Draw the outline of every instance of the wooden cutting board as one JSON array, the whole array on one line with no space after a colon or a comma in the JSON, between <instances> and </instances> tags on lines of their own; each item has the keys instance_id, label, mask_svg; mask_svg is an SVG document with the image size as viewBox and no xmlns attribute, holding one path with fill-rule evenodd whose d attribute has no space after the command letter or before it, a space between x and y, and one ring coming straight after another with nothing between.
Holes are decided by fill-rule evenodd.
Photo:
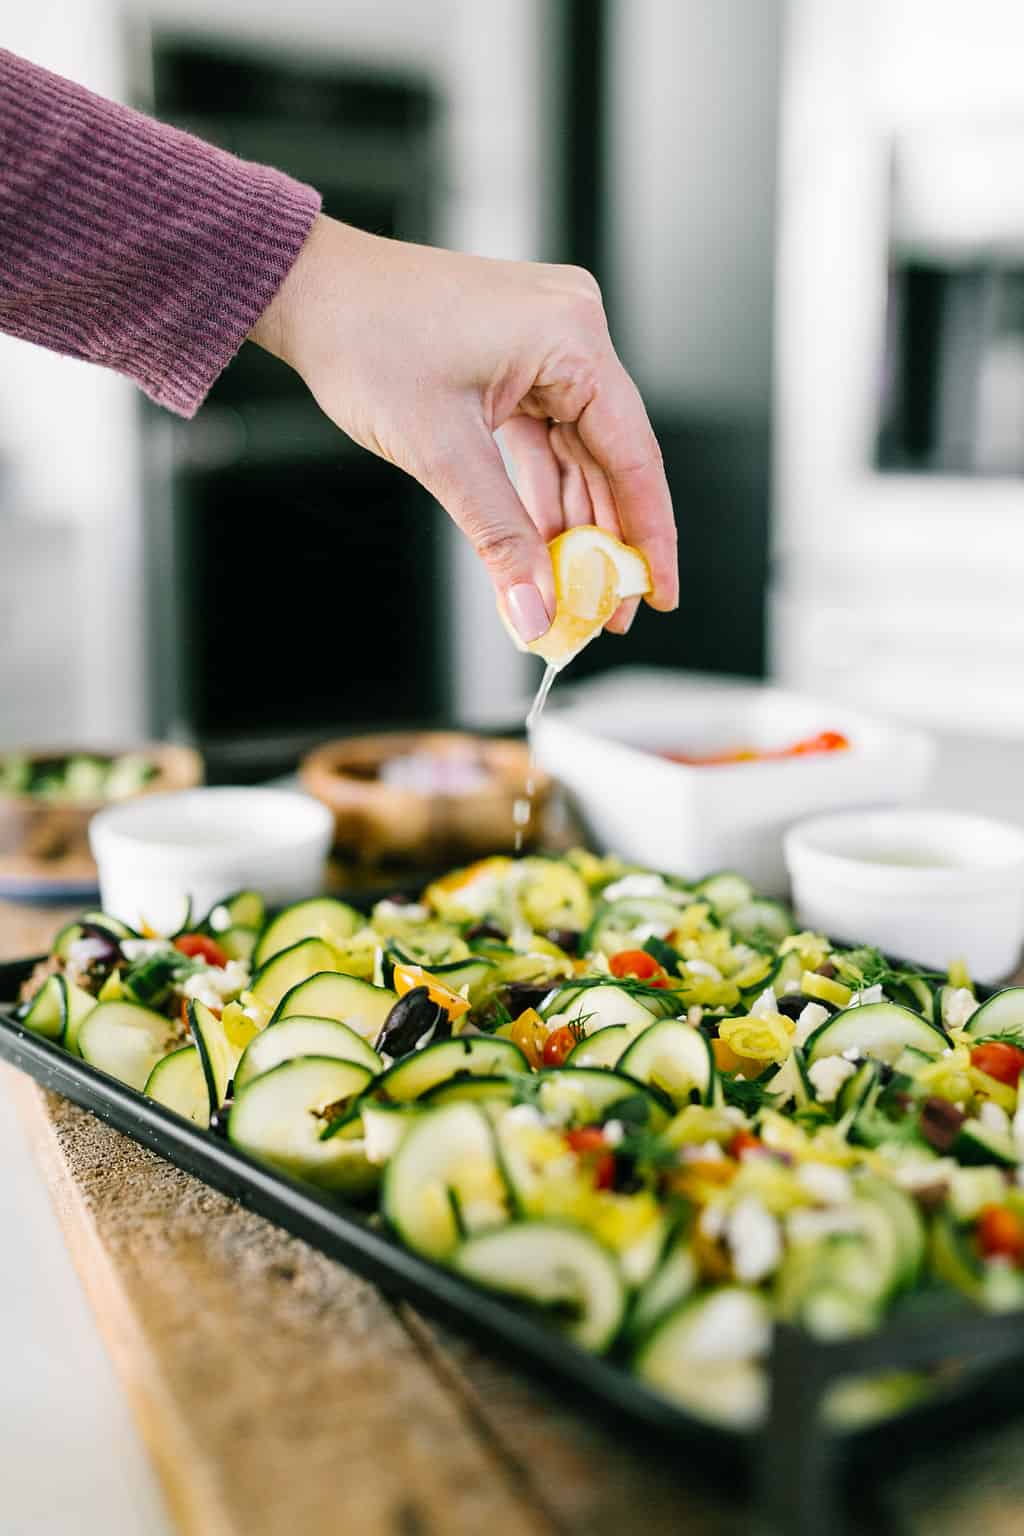
<instances>
[{"instance_id":1,"label":"wooden cutting board","mask_svg":"<svg viewBox=\"0 0 1024 1536\"><path fill-rule=\"evenodd\" d=\"M748 1536L751 1513L738 1499L707 1491L685 1452L673 1459L643 1454L585 1411L574 1410L321 1255L64 1101L5 1068L97 1320L130 1397L174 1519L183 1536L278 1536L289 1531L379 1536L557 1536ZM937 1446L936 1456L869 1494L876 1529L955 1536L972 1527L1000 1536L1024 1530L1024 1427L1009 1427L969 1446ZM0 955L43 949L61 914L19 911L0 902Z\"/></svg>"}]
</instances>

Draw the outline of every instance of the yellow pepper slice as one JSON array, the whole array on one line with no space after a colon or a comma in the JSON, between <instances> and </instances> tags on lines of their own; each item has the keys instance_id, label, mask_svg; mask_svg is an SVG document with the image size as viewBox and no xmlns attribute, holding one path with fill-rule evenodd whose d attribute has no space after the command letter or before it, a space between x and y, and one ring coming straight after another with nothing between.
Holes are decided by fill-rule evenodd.
<instances>
[{"instance_id":1,"label":"yellow pepper slice","mask_svg":"<svg viewBox=\"0 0 1024 1536\"><path fill-rule=\"evenodd\" d=\"M830 1003L839 1008L846 1008L854 994L850 988L834 978L822 976L815 972L805 970L801 978L801 989L804 994L813 998Z\"/></svg>"},{"instance_id":2,"label":"yellow pepper slice","mask_svg":"<svg viewBox=\"0 0 1024 1536\"><path fill-rule=\"evenodd\" d=\"M724 1040L735 1055L759 1062L781 1061L789 1054L792 1044L789 1023L782 1015L765 1017L753 1016L726 1020L719 1026L719 1039Z\"/></svg>"},{"instance_id":3,"label":"yellow pepper slice","mask_svg":"<svg viewBox=\"0 0 1024 1536\"><path fill-rule=\"evenodd\" d=\"M394 966L393 988L400 997L416 988L426 986L430 1000L442 1006L453 1021L461 1017L470 1009L470 1002L460 994L447 986L438 978L419 965L400 962Z\"/></svg>"}]
</instances>

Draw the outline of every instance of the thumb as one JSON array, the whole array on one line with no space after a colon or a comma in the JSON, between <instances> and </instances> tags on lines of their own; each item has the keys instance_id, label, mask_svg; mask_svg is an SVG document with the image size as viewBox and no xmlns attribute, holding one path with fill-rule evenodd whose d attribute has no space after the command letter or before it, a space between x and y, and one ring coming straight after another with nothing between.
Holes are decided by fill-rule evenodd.
<instances>
[{"instance_id":1,"label":"thumb","mask_svg":"<svg viewBox=\"0 0 1024 1536\"><path fill-rule=\"evenodd\" d=\"M547 547L525 509L509 477L493 435L482 422L471 424L451 442L444 462L429 478L427 486L468 538L489 572L502 610L522 642L527 645L548 631L555 609L553 573Z\"/></svg>"}]
</instances>

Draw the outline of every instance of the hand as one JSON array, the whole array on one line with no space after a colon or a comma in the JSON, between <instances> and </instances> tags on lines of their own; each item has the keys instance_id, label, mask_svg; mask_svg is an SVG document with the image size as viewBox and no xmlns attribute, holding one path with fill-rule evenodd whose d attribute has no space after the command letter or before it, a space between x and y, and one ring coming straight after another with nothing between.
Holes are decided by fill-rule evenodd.
<instances>
[{"instance_id":1,"label":"hand","mask_svg":"<svg viewBox=\"0 0 1024 1536\"><path fill-rule=\"evenodd\" d=\"M612 348L598 286L588 273L574 267L491 260L387 240L320 216L284 284L250 336L299 372L326 414L355 441L410 473L442 504L471 541L487 567L506 612L524 642L545 634L554 612L553 574L545 543L566 527L592 522L643 550L654 582L647 602L666 611L678 604L675 524L658 446L638 392ZM507 474L493 434L501 428L518 470L519 495ZM607 627L624 633L635 613L636 599L622 604Z\"/></svg>"}]
</instances>

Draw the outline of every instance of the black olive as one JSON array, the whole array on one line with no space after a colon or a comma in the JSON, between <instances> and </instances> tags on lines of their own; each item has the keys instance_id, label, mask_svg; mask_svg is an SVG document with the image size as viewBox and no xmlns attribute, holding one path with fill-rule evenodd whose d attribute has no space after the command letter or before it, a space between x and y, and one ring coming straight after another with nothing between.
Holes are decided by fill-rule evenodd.
<instances>
[{"instance_id":1,"label":"black olive","mask_svg":"<svg viewBox=\"0 0 1024 1536\"><path fill-rule=\"evenodd\" d=\"M86 921L81 926L82 937L87 938L93 943L97 951L90 960L89 969L100 968L109 970L122 959L119 940L112 932L98 924ZM100 944L104 946L102 952L98 949Z\"/></svg>"},{"instance_id":2,"label":"black olive","mask_svg":"<svg viewBox=\"0 0 1024 1536\"><path fill-rule=\"evenodd\" d=\"M952 1103L940 1097L934 1096L925 1100L921 1110L919 1125L924 1138L937 1152L944 1153L949 1151L956 1140L966 1115Z\"/></svg>"},{"instance_id":3,"label":"black olive","mask_svg":"<svg viewBox=\"0 0 1024 1536\"><path fill-rule=\"evenodd\" d=\"M420 986L409 991L396 1002L389 1013L375 1043L376 1049L396 1058L407 1054L424 1040L446 1038L451 1032L450 1020L446 1010L439 1004L431 1000L426 986Z\"/></svg>"},{"instance_id":4,"label":"black olive","mask_svg":"<svg viewBox=\"0 0 1024 1536\"><path fill-rule=\"evenodd\" d=\"M504 990L507 1008L515 1018L527 1008L537 1008L551 990L550 986L537 984L532 982L513 982L508 984Z\"/></svg>"},{"instance_id":5,"label":"black olive","mask_svg":"<svg viewBox=\"0 0 1024 1536\"><path fill-rule=\"evenodd\" d=\"M505 931L490 921L484 921L476 924L466 931L464 936L468 942L481 939L492 939L499 942L504 942L507 938Z\"/></svg>"},{"instance_id":6,"label":"black olive","mask_svg":"<svg viewBox=\"0 0 1024 1536\"><path fill-rule=\"evenodd\" d=\"M561 949L567 954L572 955L577 954L581 936L579 932L574 930L553 928L546 931L545 936L547 940Z\"/></svg>"}]
</instances>

